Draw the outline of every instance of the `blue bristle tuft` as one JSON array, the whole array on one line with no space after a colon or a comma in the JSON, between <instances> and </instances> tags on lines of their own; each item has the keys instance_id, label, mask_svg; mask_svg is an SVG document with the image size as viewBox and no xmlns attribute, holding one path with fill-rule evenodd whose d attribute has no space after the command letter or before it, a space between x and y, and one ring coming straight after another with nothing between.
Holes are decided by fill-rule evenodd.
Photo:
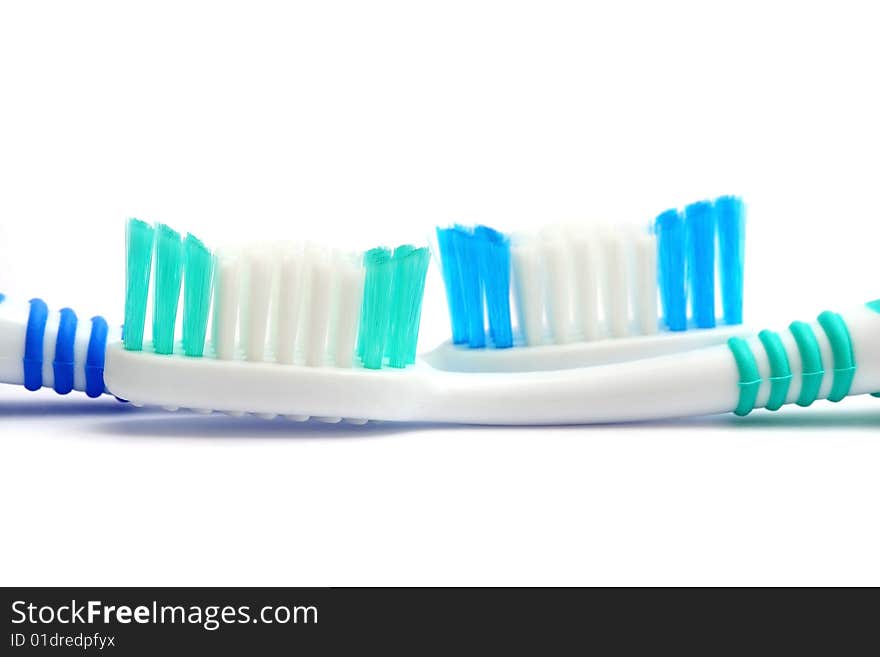
<instances>
[{"instance_id":1,"label":"blue bristle tuft","mask_svg":"<svg viewBox=\"0 0 880 657\"><path fill-rule=\"evenodd\" d=\"M456 225L453 230L454 250L458 259L461 287L467 330L467 345L472 348L480 348L485 347L485 327L483 303L483 292L480 277L479 252L476 238L472 230L468 227Z\"/></svg>"},{"instance_id":2,"label":"blue bristle tuft","mask_svg":"<svg viewBox=\"0 0 880 657\"><path fill-rule=\"evenodd\" d=\"M510 306L510 241L504 234L486 226L477 226L474 231L475 243L480 254L480 276L485 296L490 332L494 346L498 348L508 348L513 346Z\"/></svg>"},{"instance_id":3,"label":"blue bristle tuft","mask_svg":"<svg viewBox=\"0 0 880 657\"><path fill-rule=\"evenodd\" d=\"M718 230L720 277L723 314L725 323L729 325L740 325L743 320L743 292L744 270L745 228L745 205L740 197L732 196L722 196L715 200L715 208Z\"/></svg>"},{"instance_id":4,"label":"blue bristle tuft","mask_svg":"<svg viewBox=\"0 0 880 657\"><path fill-rule=\"evenodd\" d=\"M454 228L443 228L437 227L437 234L444 281L454 343L463 344L468 342L468 327L463 297L461 275Z\"/></svg>"},{"instance_id":5,"label":"blue bristle tuft","mask_svg":"<svg viewBox=\"0 0 880 657\"><path fill-rule=\"evenodd\" d=\"M683 331L687 329L686 246L684 218L676 209L670 209L660 214L656 219L655 228L658 245L658 260L661 297L665 324L671 331Z\"/></svg>"},{"instance_id":6,"label":"blue bristle tuft","mask_svg":"<svg viewBox=\"0 0 880 657\"><path fill-rule=\"evenodd\" d=\"M710 201L699 201L685 207L685 218L688 247L688 270L691 295L692 315L697 328L712 328L716 326L715 307L715 237L716 231L714 207Z\"/></svg>"}]
</instances>

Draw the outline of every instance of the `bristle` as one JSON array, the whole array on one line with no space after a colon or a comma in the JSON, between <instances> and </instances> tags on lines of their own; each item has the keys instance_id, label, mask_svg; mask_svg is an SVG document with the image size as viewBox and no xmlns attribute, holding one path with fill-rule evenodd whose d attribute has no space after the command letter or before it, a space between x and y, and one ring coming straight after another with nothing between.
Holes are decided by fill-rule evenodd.
<instances>
[{"instance_id":1,"label":"bristle","mask_svg":"<svg viewBox=\"0 0 880 657\"><path fill-rule=\"evenodd\" d=\"M630 286L628 266L628 244L625 235L608 233L601 238L604 245L603 261L605 266L604 271L604 279L606 283L604 289L604 310L609 332L612 337L626 337L629 333L629 296Z\"/></svg>"},{"instance_id":2,"label":"bristle","mask_svg":"<svg viewBox=\"0 0 880 657\"><path fill-rule=\"evenodd\" d=\"M241 340L246 360L257 362L265 360L270 303L272 295L273 271L271 258L266 248L257 247L248 251L245 256L247 276L247 283L243 297L246 301L243 324L246 328Z\"/></svg>"},{"instance_id":3,"label":"bristle","mask_svg":"<svg viewBox=\"0 0 880 657\"><path fill-rule=\"evenodd\" d=\"M142 351L153 252L154 244L154 230L152 226L137 219L130 219L126 226L126 287L124 317L123 343L125 350Z\"/></svg>"},{"instance_id":4,"label":"bristle","mask_svg":"<svg viewBox=\"0 0 880 657\"><path fill-rule=\"evenodd\" d=\"M574 305L577 328L583 340L588 341L596 340L600 337L599 310L600 299L599 294L601 265L599 251L592 242L584 235L575 235L571 243L572 261L574 269L575 289Z\"/></svg>"},{"instance_id":5,"label":"bristle","mask_svg":"<svg viewBox=\"0 0 880 657\"><path fill-rule=\"evenodd\" d=\"M743 305L744 261L745 237L745 206L741 198L733 196L723 196L715 200L715 207L718 229L720 279L724 322L729 325L737 325L742 323L743 319L742 309Z\"/></svg>"},{"instance_id":6,"label":"bristle","mask_svg":"<svg viewBox=\"0 0 880 657\"><path fill-rule=\"evenodd\" d=\"M409 313L408 318L408 327L406 337L406 358L405 363L409 365L415 363L425 286L430 258L430 251L425 247L418 249L411 264L414 271L410 273L414 276L414 284L410 294L411 302L407 309Z\"/></svg>"},{"instance_id":7,"label":"bristle","mask_svg":"<svg viewBox=\"0 0 880 657\"><path fill-rule=\"evenodd\" d=\"M633 309L637 328L641 335L651 335L658 332L658 313L657 244L655 236L648 232L637 232L633 238L633 249L635 270L633 275L634 283L633 287L634 297Z\"/></svg>"},{"instance_id":8,"label":"bristle","mask_svg":"<svg viewBox=\"0 0 880 657\"><path fill-rule=\"evenodd\" d=\"M464 307L461 275L453 228L438 228L436 230L441 261L441 267L444 280L451 325L453 344L465 344L468 339L468 327Z\"/></svg>"},{"instance_id":9,"label":"bristle","mask_svg":"<svg viewBox=\"0 0 880 657\"><path fill-rule=\"evenodd\" d=\"M429 258L427 248L416 249L410 245L404 245L395 249L392 261L393 268L390 316L390 332L385 351L390 367L401 368L414 361L415 347L417 340L425 278Z\"/></svg>"},{"instance_id":10,"label":"bristle","mask_svg":"<svg viewBox=\"0 0 880 657\"><path fill-rule=\"evenodd\" d=\"M213 258L209 249L195 236L188 234L184 244L184 304L182 326L182 342L185 355L193 357L203 357L213 281Z\"/></svg>"},{"instance_id":11,"label":"bristle","mask_svg":"<svg viewBox=\"0 0 880 657\"><path fill-rule=\"evenodd\" d=\"M295 351L300 318L300 309L302 304L304 271L302 248L292 247L287 249L282 253L280 269L277 317L276 356L278 362L285 364L293 364L295 357Z\"/></svg>"},{"instance_id":12,"label":"bristle","mask_svg":"<svg viewBox=\"0 0 880 657\"><path fill-rule=\"evenodd\" d=\"M688 247L687 251L688 259L687 264L691 294L692 315L697 328L712 328L716 326L715 307L715 238L716 230L713 204L705 200L685 206L685 216Z\"/></svg>"},{"instance_id":13,"label":"bristle","mask_svg":"<svg viewBox=\"0 0 880 657\"><path fill-rule=\"evenodd\" d=\"M389 365L393 367L402 367L405 363L405 355L400 354L400 342L405 339L406 326L402 319L408 294L407 287L412 283L406 272L406 259L416 248L406 243L395 248L392 254L392 279L390 291L391 299L390 303L388 337L386 341L384 354L388 359Z\"/></svg>"},{"instance_id":14,"label":"bristle","mask_svg":"<svg viewBox=\"0 0 880 657\"><path fill-rule=\"evenodd\" d=\"M391 252L387 248L379 247L369 250L364 256L365 279L361 315L358 353L365 369L381 369L390 320L391 290L393 273Z\"/></svg>"},{"instance_id":15,"label":"bristle","mask_svg":"<svg viewBox=\"0 0 880 657\"><path fill-rule=\"evenodd\" d=\"M466 227L458 225L454 227L453 242L458 259L465 316L467 324L467 345L472 348L484 348L486 343L485 317L483 299L483 290L480 278L479 253L473 231Z\"/></svg>"},{"instance_id":16,"label":"bristle","mask_svg":"<svg viewBox=\"0 0 880 657\"><path fill-rule=\"evenodd\" d=\"M231 360L235 358L236 352L236 328L238 321L238 317L240 290L240 264L237 255L229 252L221 252L215 257L214 274L213 333L212 340L215 357L224 360Z\"/></svg>"},{"instance_id":17,"label":"bristle","mask_svg":"<svg viewBox=\"0 0 880 657\"><path fill-rule=\"evenodd\" d=\"M674 331L683 331L687 329L687 292L686 269L686 236L683 216L674 208L660 214L656 220L655 229L658 246L658 254L661 297L665 323L668 329Z\"/></svg>"},{"instance_id":18,"label":"bristle","mask_svg":"<svg viewBox=\"0 0 880 657\"><path fill-rule=\"evenodd\" d=\"M364 281L363 269L360 262L352 260L351 256L343 255L337 255L335 267L337 271L334 317L334 342L333 358L335 366L347 368L351 367L355 348L355 338L358 327Z\"/></svg>"},{"instance_id":19,"label":"bristle","mask_svg":"<svg viewBox=\"0 0 880 657\"><path fill-rule=\"evenodd\" d=\"M173 354L176 320L179 303L183 264L183 244L180 234L164 224L159 224L156 229L156 267L153 314L153 345L155 353L164 354Z\"/></svg>"},{"instance_id":20,"label":"bristle","mask_svg":"<svg viewBox=\"0 0 880 657\"><path fill-rule=\"evenodd\" d=\"M511 270L509 237L487 226L477 226L474 232L475 244L479 252L480 276L484 293L491 337L495 348L507 348L513 346L510 306L510 274Z\"/></svg>"},{"instance_id":21,"label":"bristle","mask_svg":"<svg viewBox=\"0 0 880 657\"><path fill-rule=\"evenodd\" d=\"M305 364L312 367L326 365L328 331L331 300L331 296L333 288L333 271L328 253L324 249L315 248L309 250L306 256L308 294L305 321Z\"/></svg>"},{"instance_id":22,"label":"bristle","mask_svg":"<svg viewBox=\"0 0 880 657\"><path fill-rule=\"evenodd\" d=\"M554 237L544 242L541 250L542 262L545 274L545 288L546 314L552 339L557 344L564 344L572 341L571 320L571 302L572 276L569 256L566 244L560 239Z\"/></svg>"},{"instance_id":23,"label":"bristle","mask_svg":"<svg viewBox=\"0 0 880 657\"><path fill-rule=\"evenodd\" d=\"M543 302L541 273L538 253L534 245L527 243L516 244L512 249L512 258L515 295L519 326L526 344L532 346L540 344L543 340Z\"/></svg>"}]
</instances>

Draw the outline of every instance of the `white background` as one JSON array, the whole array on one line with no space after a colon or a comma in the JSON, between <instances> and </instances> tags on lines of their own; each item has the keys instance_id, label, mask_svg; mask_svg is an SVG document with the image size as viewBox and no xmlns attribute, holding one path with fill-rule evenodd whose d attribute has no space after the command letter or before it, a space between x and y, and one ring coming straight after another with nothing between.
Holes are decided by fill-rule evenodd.
<instances>
[{"instance_id":1,"label":"white background","mask_svg":"<svg viewBox=\"0 0 880 657\"><path fill-rule=\"evenodd\" d=\"M423 239L437 223L480 221L506 229L588 217L647 221L664 208L723 193L743 194L750 207L746 313L758 327L838 309L879 296L880 120L878 21L868 3L642 3L470 2L175 3L5 3L0 11L0 291L119 318L122 304L122 225L128 216L169 223L213 243L261 238L309 238L357 248ZM4 584L286 584L879 584L880 400L864 399L784 411L627 427L488 429L407 426L351 428L137 411L112 402L3 389L0 395L0 581ZM431 273L423 323L423 349L443 339L449 330L438 275Z\"/></svg>"}]
</instances>

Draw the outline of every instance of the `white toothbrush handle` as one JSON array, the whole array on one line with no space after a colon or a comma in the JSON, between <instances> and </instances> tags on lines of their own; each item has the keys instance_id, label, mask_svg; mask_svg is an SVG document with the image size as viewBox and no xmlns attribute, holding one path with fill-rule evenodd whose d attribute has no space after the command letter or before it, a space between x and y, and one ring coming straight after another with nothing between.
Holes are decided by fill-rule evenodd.
<instances>
[{"instance_id":1,"label":"white toothbrush handle","mask_svg":"<svg viewBox=\"0 0 880 657\"><path fill-rule=\"evenodd\" d=\"M834 320L845 327L845 336L818 323L798 326L801 334L808 332L813 338L799 346L792 330L748 339L730 338L736 346L720 345L679 354L586 368L551 371L499 373L467 373L435 370L422 362L411 368L375 370L287 365L166 356L124 350L119 343L108 346L106 380L111 392L134 403L265 415L314 416L336 421L343 418L512 425L610 423L713 414L797 402L807 405L816 399L880 391L880 310L865 307Z\"/></svg>"},{"instance_id":2,"label":"white toothbrush handle","mask_svg":"<svg viewBox=\"0 0 880 657\"><path fill-rule=\"evenodd\" d=\"M776 334L781 349L772 360L762 338L738 339L745 366L738 362L731 345L721 345L680 354L576 370L522 374L450 376L441 379L422 419L487 424L522 424L605 423L652 420L732 412L744 414L755 408L798 402L805 407L818 399L879 392L880 388L880 308L875 304L838 317L847 330L852 363L848 362L844 344L819 322L806 325L813 338L800 347L791 328ZM782 370L784 363L790 370L787 378ZM749 357L757 375L749 371Z\"/></svg>"},{"instance_id":3,"label":"white toothbrush handle","mask_svg":"<svg viewBox=\"0 0 880 657\"><path fill-rule=\"evenodd\" d=\"M43 301L36 299L23 303L2 299L0 303L0 382L22 385L33 391L42 387L53 388L60 394L66 394L72 390L84 391L92 398L105 393L103 377L104 354L108 337L112 338L114 333L102 317L80 318L69 308L51 312Z\"/></svg>"}]
</instances>

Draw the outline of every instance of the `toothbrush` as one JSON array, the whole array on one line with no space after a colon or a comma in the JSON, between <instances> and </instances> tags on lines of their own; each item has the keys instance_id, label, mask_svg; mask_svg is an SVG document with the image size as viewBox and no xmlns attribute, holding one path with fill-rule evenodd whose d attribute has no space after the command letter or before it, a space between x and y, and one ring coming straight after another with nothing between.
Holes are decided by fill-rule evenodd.
<instances>
[{"instance_id":1,"label":"toothbrush","mask_svg":"<svg viewBox=\"0 0 880 657\"><path fill-rule=\"evenodd\" d=\"M727 412L743 415L760 406L773 410L788 402L806 406L823 397L837 402L845 396L880 390L880 299L843 316L824 312L814 324L795 323L781 335L765 331L754 338L731 337L727 344L671 355L575 370L476 374L437 370L412 356L427 263L425 249L376 250L361 261L320 249L252 250L213 257L199 240L132 220L127 229L126 325L124 340L110 339L102 374L109 392L137 404L274 417L362 423L368 420L423 421L487 424L556 424L637 421ZM26 324L12 332L9 321L1 326L5 353L18 353L2 362L4 378L33 387L38 383L54 385L54 371L43 356L69 340L70 328L46 319L45 305L32 301ZM89 346L102 342L83 327L75 330L74 379L86 381ZM155 265L152 341L144 340L151 265ZM181 286L184 299L183 340L168 347L168 338L175 335ZM285 338L282 330L296 331L290 362L279 362ZM207 342L208 314L213 315L214 340ZM361 337L355 341L351 327L360 323ZM367 293L357 298L361 275ZM28 379L35 370L45 377ZM16 360L19 374L10 371Z\"/></svg>"},{"instance_id":2,"label":"toothbrush","mask_svg":"<svg viewBox=\"0 0 880 657\"><path fill-rule=\"evenodd\" d=\"M490 373L467 373L436 370L421 361L402 369L314 367L177 355L161 356L144 351L126 351L120 342L108 346L106 381L112 393L137 403L233 413L254 413L266 418L282 415L295 420L316 419L327 422L346 420L359 424L372 420L510 425L580 424L643 421L732 412L742 416L761 406L774 411L785 404L810 405L819 398L838 402L847 396L880 391L880 299L843 316L826 312L813 324L796 322L783 334L763 330L757 338L730 338L728 344L636 361L557 371Z\"/></svg>"},{"instance_id":3,"label":"toothbrush","mask_svg":"<svg viewBox=\"0 0 880 657\"><path fill-rule=\"evenodd\" d=\"M423 356L435 368L457 371L522 371L563 369L618 362L680 352L721 343L732 337L747 334L742 324L745 207L740 197L724 196L711 201L702 201L660 214L651 228L633 226L613 229L600 226L563 227L535 236L511 237L485 226L437 228L438 248L452 327L452 339ZM716 319L716 268L723 314ZM658 297L662 298L663 318L659 323ZM687 312L689 299L692 311L690 321Z\"/></svg>"},{"instance_id":4,"label":"toothbrush","mask_svg":"<svg viewBox=\"0 0 880 657\"><path fill-rule=\"evenodd\" d=\"M462 371L514 371L547 370L628 361L716 344L746 332L741 328L742 284L745 208L738 197L721 197L711 204L704 202L660 214L654 231L624 230L552 235L549 239L521 241L511 249L508 237L484 226L472 231L459 228L438 230L455 344L446 343L421 357L433 368ZM79 389L95 397L102 392L103 345L119 335L101 317L83 323L70 308L52 314L39 299L26 308L9 302L0 308L0 380L32 388L52 387L62 394ZM163 298L179 296L183 265L166 268L163 263L187 258L186 299L205 305L186 313L183 323L184 352L190 355L199 354L206 336L191 331L203 325L210 303L214 264L205 246L192 236L182 243L167 226L159 226L155 240L152 228L138 221L127 229L128 261L126 311L129 348L142 342L154 241L157 258L155 285L158 301L153 321L158 353L167 353L172 347L176 308L167 307ZM235 320L240 271L250 261L254 274L251 292L256 314L267 312L271 251L264 248L243 255L241 268L229 254L219 254L217 280L226 278L225 295L217 296L213 338L222 359L234 356ZM296 278L297 259L288 256L274 267L285 272L279 293L284 300L278 322L282 336L277 357L280 362L291 364L297 327L298 287L289 283ZM714 256L714 228L706 222L717 224L725 326L714 327L714 266L703 253ZM243 349L252 361L265 338L265 327L258 327ZM35 337L25 340L26 327L43 335L42 368L35 366ZM695 329L688 330L686 268L691 274ZM658 258L665 330L657 330ZM510 298L514 286L520 329L513 333ZM485 338L483 303L489 308L490 342ZM312 320L320 324L327 309L313 308ZM347 295L358 296L358 281L347 286ZM608 331L599 326L600 305L607 319ZM20 366L24 358L32 361L27 378ZM314 347L309 362L321 363ZM425 250L421 250L419 266L424 269ZM377 354L366 354L375 367ZM239 333L244 337L247 327L243 321ZM412 344L406 361L413 362ZM23 320L35 312L34 323ZM629 305L636 321L629 322ZM700 295L693 293L705 281ZM186 320L193 313L199 321ZM414 309L420 313L420 298Z\"/></svg>"}]
</instances>

